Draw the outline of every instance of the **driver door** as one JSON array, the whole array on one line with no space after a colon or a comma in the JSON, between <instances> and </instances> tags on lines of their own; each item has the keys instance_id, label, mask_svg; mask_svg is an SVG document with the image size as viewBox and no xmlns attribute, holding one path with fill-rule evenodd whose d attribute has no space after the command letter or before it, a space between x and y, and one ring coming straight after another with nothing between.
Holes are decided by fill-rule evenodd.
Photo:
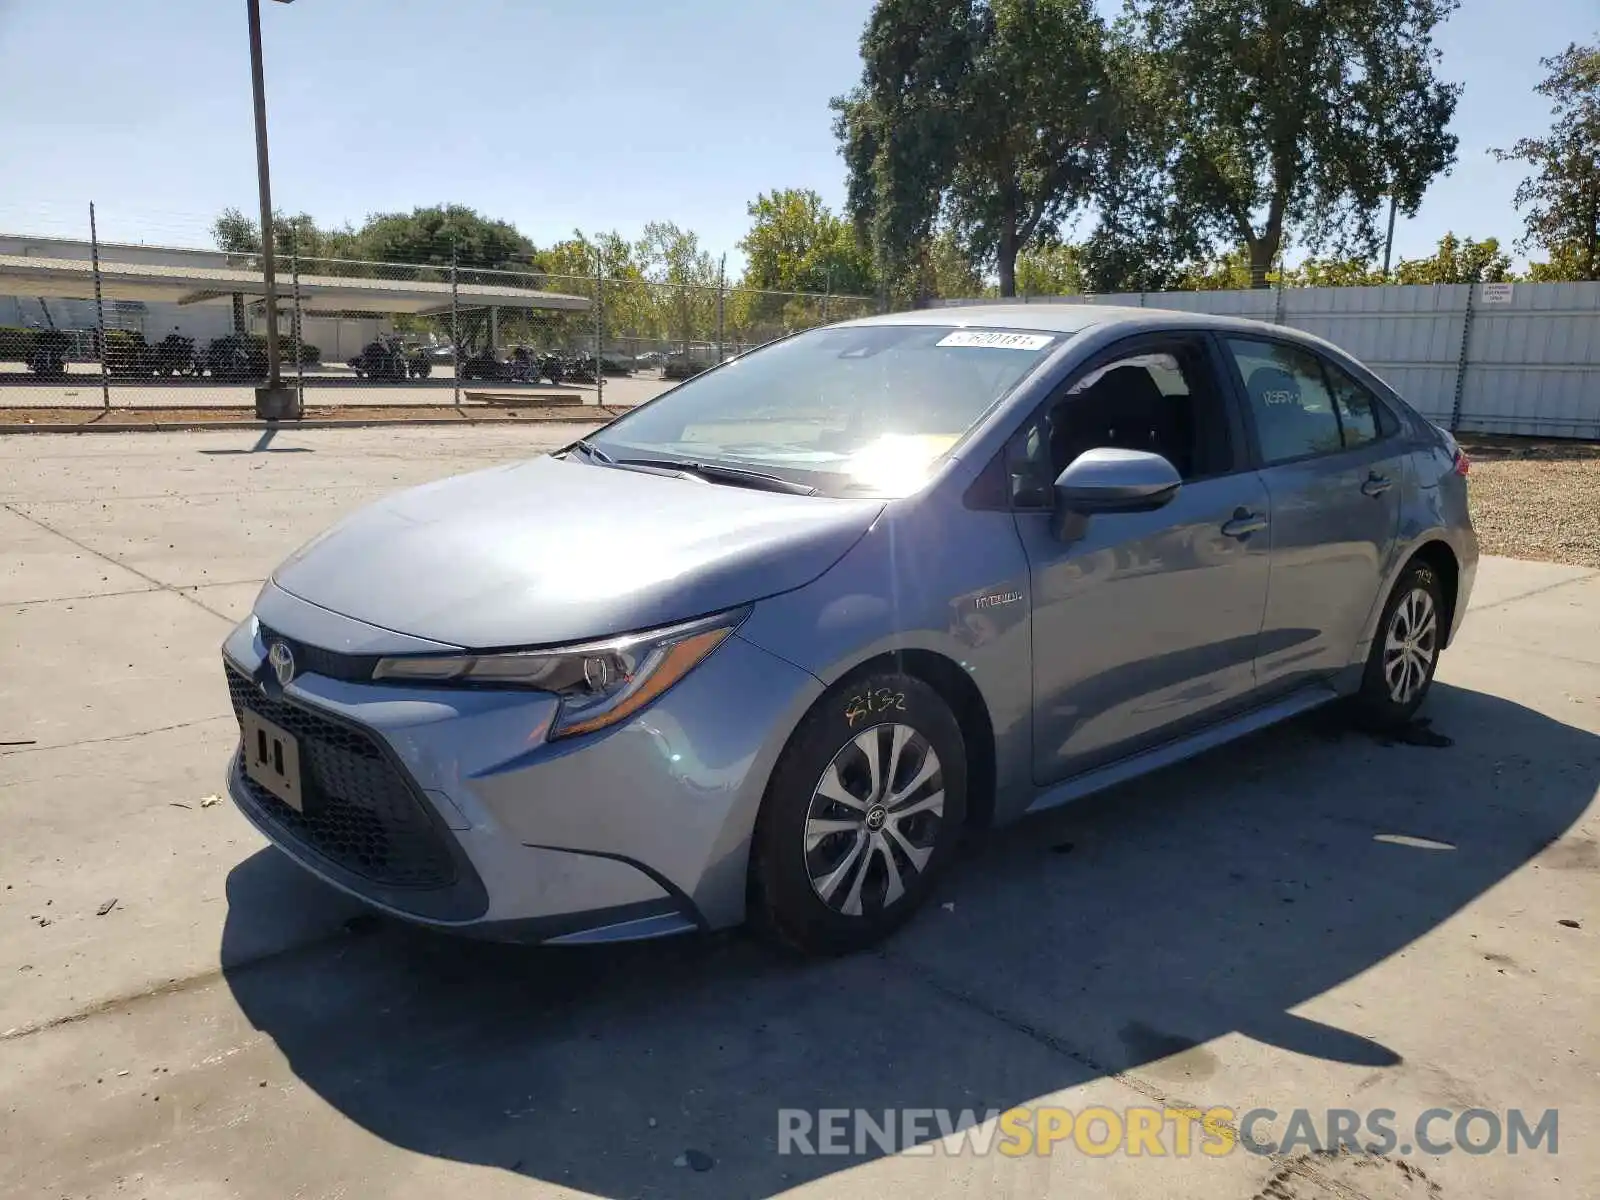
<instances>
[{"instance_id":1,"label":"driver door","mask_svg":"<svg viewBox=\"0 0 1600 1200\"><path fill-rule=\"evenodd\" d=\"M1200 333L1139 338L1117 344L1092 361L1028 422L1008 448L1015 523L1027 556L1031 578L1034 777L1046 785L1191 730L1248 704L1255 690L1254 660L1267 597L1269 565L1268 495L1258 475L1248 467L1239 417L1230 393L1220 386L1213 341ZM1077 454L1098 445L1155 451L1172 461L1184 482L1172 501L1154 511L1099 514L1062 521L1053 511L1051 484Z\"/></svg>"}]
</instances>

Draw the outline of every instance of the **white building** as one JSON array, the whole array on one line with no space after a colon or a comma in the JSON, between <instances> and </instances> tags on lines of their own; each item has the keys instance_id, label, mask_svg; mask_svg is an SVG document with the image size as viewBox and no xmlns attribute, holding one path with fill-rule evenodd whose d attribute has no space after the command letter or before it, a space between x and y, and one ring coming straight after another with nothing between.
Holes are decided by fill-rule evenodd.
<instances>
[{"instance_id":1,"label":"white building","mask_svg":"<svg viewBox=\"0 0 1600 1200\"><path fill-rule=\"evenodd\" d=\"M257 296L241 295L236 304L187 304L157 300L103 299L105 327L139 332L152 344L175 330L201 344L234 332L235 313L242 313L246 333L265 333L264 305ZM49 327L87 332L98 328L93 292L84 298L0 294L0 326ZM341 364L378 335L393 332L390 319L306 317L301 324L303 341L318 348L324 361ZM102 263L181 268L224 269L234 265L225 252L103 242L99 248ZM91 262L92 245L86 240L0 234L0 255ZM279 289L287 294L288 277L284 274Z\"/></svg>"}]
</instances>

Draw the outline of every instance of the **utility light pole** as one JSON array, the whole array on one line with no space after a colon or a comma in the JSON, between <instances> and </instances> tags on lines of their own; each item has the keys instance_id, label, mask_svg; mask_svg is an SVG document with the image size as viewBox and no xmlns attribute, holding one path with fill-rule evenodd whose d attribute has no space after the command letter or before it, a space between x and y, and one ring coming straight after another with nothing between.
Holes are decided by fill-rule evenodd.
<instances>
[{"instance_id":1,"label":"utility light pole","mask_svg":"<svg viewBox=\"0 0 1600 1200\"><path fill-rule=\"evenodd\" d=\"M1383 266L1383 278L1387 283L1390 272L1396 217L1396 210L1397 202L1396 195L1391 191L1389 198L1389 210L1387 235L1385 243Z\"/></svg>"},{"instance_id":2,"label":"utility light pole","mask_svg":"<svg viewBox=\"0 0 1600 1200\"><path fill-rule=\"evenodd\" d=\"M284 386L281 375L273 228L273 211L271 198L260 19L260 0L246 0L252 75L256 149L261 222L262 263L266 317L266 343L268 378L265 386L256 388L255 413L258 419L275 420L301 417L300 397L295 388ZM288 4L293 0L277 0Z\"/></svg>"}]
</instances>

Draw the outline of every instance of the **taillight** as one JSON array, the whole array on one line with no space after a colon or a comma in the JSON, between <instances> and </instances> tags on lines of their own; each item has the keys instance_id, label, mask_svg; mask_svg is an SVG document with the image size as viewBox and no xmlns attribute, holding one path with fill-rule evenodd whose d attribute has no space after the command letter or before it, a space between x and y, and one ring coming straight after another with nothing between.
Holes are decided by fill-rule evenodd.
<instances>
[{"instance_id":1,"label":"taillight","mask_svg":"<svg viewBox=\"0 0 1600 1200\"><path fill-rule=\"evenodd\" d=\"M1470 460L1466 452L1458 446L1455 450L1453 466L1456 474L1462 477L1468 476L1470 468Z\"/></svg>"}]
</instances>

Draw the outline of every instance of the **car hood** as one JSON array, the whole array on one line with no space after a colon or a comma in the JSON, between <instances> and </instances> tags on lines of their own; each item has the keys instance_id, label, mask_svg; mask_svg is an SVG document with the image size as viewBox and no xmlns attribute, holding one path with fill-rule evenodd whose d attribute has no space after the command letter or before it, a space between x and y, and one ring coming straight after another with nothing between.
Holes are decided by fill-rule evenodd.
<instances>
[{"instance_id":1,"label":"car hood","mask_svg":"<svg viewBox=\"0 0 1600 1200\"><path fill-rule=\"evenodd\" d=\"M488 648L581 641L680 621L800 587L826 571L872 526L884 502L775 493L545 457L405 490L357 512L296 552L272 575L277 586L303 600L389 630L463 647Z\"/></svg>"}]
</instances>

